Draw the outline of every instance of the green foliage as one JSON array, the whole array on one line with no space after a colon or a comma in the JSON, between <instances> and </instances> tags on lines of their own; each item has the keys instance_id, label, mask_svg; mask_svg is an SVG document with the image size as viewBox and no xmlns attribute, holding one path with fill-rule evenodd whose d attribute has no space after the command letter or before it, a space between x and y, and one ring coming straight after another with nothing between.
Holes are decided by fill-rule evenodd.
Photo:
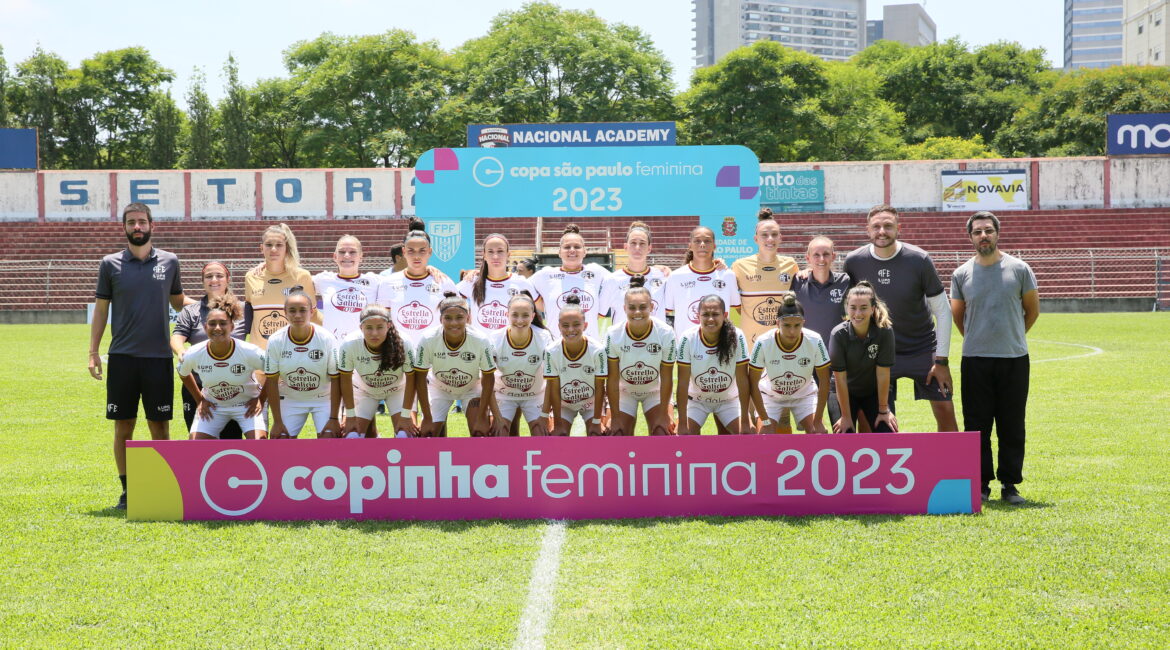
<instances>
[{"instance_id":1,"label":"green foliage","mask_svg":"<svg viewBox=\"0 0 1170 650\"><path fill-rule=\"evenodd\" d=\"M3 54L3 47L0 45L0 128L7 128L9 124L8 91L8 85L9 71L6 60Z\"/></svg>"},{"instance_id":2,"label":"green foliage","mask_svg":"<svg viewBox=\"0 0 1170 650\"><path fill-rule=\"evenodd\" d=\"M685 144L742 144L752 149L761 160L779 162L801 160L820 124L821 112L817 99L830 87L826 63L811 55L791 49L769 40L732 51L714 65L694 72L690 89L679 96L678 103L683 122L680 136Z\"/></svg>"},{"instance_id":3,"label":"green foliage","mask_svg":"<svg viewBox=\"0 0 1170 650\"><path fill-rule=\"evenodd\" d=\"M830 63L827 67L828 87L819 99L816 136L810 139L802 152L804 159L816 161L883 160L895 157L902 142L901 132L905 118L891 103L879 97L881 78L873 69L846 63Z\"/></svg>"},{"instance_id":4,"label":"green foliage","mask_svg":"<svg viewBox=\"0 0 1170 650\"><path fill-rule=\"evenodd\" d=\"M1069 74L1055 75L1052 85L1044 93L1030 99L1017 113L1013 122L1001 131L994 142L1003 153L1015 156L1059 156L1102 155L1105 151L1108 114L1138 112L1170 112L1170 69L1158 67L1116 66L1111 68L1080 70Z\"/></svg>"},{"instance_id":5,"label":"green foliage","mask_svg":"<svg viewBox=\"0 0 1170 650\"><path fill-rule=\"evenodd\" d=\"M186 95L188 109L186 127L183 134L183 167L190 169L209 169L218 167L216 155L216 125L218 121L218 115L205 90L205 76L197 70L192 76L191 85Z\"/></svg>"},{"instance_id":6,"label":"green foliage","mask_svg":"<svg viewBox=\"0 0 1170 650\"><path fill-rule=\"evenodd\" d=\"M147 131L149 135L149 146L147 152L147 165L152 169L173 169L179 161L179 140L184 119L184 115L176 105L169 91L156 93L147 116Z\"/></svg>"},{"instance_id":7,"label":"green foliage","mask_svg":"<svg viewBox=\"0 0 1170 650\"><path fill-rule=\"evenodd\" d=\"M248 121L251 127L251 165L257 167L295 168L301 166L301 150L308 128L300 114L299 103L295 95L295 84L289 79L270 79L259 81L247 91L248 96L246 104L249 112Z\"/></svg>"},{"instance_id":8,"label":"green foliage","mask_svg":"<svg viewBox=\"0 0 1170 650\"><path fill-rule=\"evenodd\" d=\"M222 144L223 162L227 168L247 168L250 162L251 130L247 101L248 97L245 88L240 84L237 61L230 54L224 66L225 86L226 95L220 103L218 112L220 116L219 126L220 130L219 139Z\"/></svg>"},{"instance_id":9,"label":"green foliage","mask_svg":"<svg viewBox=\"0 0 1170 650\"><path fill-rule=\"evenodd\" d=\"M985 143L981 135L976 135L971 138L947 137L931 137L920 143L902 145L898 151L898 158L909 160L940 160L998 158L999 154Z\"/></svg>"},{"instance_id":10,"label":"green foliage","mask_svg":"<svg viewBox=\"0 0 1170 650\"><path fill-rule=\"evenodd\" d=\"M494 19L486 36L466 42L457 52L459 63L458 88L471 103L490 108L493 121L506 122L611 121L667 119L671 113L671 66L645 33L637 28L619 24L608 24L591 11L563 10L547 2L534 2L517 11L504 11Z\"/></svg>"}]
</instances>

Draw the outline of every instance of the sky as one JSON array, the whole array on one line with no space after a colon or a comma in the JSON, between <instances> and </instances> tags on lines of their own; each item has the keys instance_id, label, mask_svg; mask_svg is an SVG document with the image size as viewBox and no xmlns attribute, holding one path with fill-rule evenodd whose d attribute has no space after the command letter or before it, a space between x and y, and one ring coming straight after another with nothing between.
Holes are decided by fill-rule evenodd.
<instances>
[{"instance_id":1,"label":"sky","mask_svg":"<svg viewBox=\"0 0 1170 650\"><path fill-rule=\"evenodd\" d=\"M454 49L466 41L484 35L498 12L522 8L522 0L251 0L183 2L152 0L0 0L0 45L10 68L31 55L37 46L57 54L73 66L96 53L135 45L145 47L155 59L177 74L171 90L180 103L195 68L203 71L212 100L223 97L223 66L230 52L237 59L243 83L286 75L281 53L292 44L330 31L341 36L378 33L395 27L412 31L422 40L435 40L445 49ZM939 41L955 36L974 46L1005 40L1045 49L1050 63L1062 63L1063 0L924 0L925 8L937 25ZM693 63L693 16L691 0L556 0L563 9L591 9L604 20L637 26L646 32L673 65L676 89L687 88ZM880 19L885 0L867 0L867 18Z\"/></svg>"}]
</instances>

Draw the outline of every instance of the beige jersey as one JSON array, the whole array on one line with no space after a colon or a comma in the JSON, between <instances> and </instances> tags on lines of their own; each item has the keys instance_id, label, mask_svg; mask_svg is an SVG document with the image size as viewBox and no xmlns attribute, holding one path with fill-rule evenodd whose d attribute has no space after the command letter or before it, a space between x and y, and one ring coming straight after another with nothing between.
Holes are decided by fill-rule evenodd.
<instances>
[{"instance_id":1,"label":"beige jersey","mask_svg":"<svg viewBox=\"0 0 1170 650\"><path fill-rule=\"evenodd\" d=\"M799 269L794 259L786 256L778 256L774 262L761 265L758 254L736 260L731 266L737 280L742 302L740 326L746 336L749 349L751 349L757 338L765 332L776 327L776 317L780 304L780 296L791 289L792 282Z\"/></svg>"},{"instance_id":2,"label":"beige jersey","mask_svg":"<svg viewBox=\"0 0 1170 650\"><path fill-rule=\"evenodd\" d=\"M277 331L287 326L288 322L284 314L284 305L287 294L292 287L299 285L309 295L311 304L316 305L316 294L312 277L308 271L299 268L293 269L287 267L282 274L270 274L262 266L259 270L253 269L247 272L244 281L244 302L251 305L253 311L252 328L249 334L249 341L263 349L267 348L268 339Z\"/></svg>"}]
</instances>

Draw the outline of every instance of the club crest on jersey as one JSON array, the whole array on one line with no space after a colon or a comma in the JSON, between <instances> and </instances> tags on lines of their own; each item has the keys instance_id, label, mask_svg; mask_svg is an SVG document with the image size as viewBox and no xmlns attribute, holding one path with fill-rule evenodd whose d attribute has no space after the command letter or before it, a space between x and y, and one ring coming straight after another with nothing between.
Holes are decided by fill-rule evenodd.
<instances>
[{"instance_id":1,"label":"club crest on jersey","mask_svg":"<svg viewBox=\"0 0 1170 650\"><path fill-rule=\"evenodd\" d=\"M460 356L461 360L465 362L470 362L475 361L476 357L475 353L470 351L463 351Z\"/></svg>"},{"instance_id":2,"label":"club crest on jersey","mask_svg":"<svg viewBox=\"0 0 1170 650\"><path fill-rule=\"evenodd\" d=\"M595 278L596 276L595 272L594 272L590 270L585 270L582 275L584 279L588 279L587 280Z\"/></svg>"},{"instance_id":3,"label":"club crest on jersey","mask_svg":"<svg viewBox=\"0 0 1170 650\"><path fill-rule=\"evenodd\" d=\"M431 325L433 318L433 313L429 307L413 300L412 302L399 308L396 312L398 322L408 329L417 330L425 329Z\"/></svg>"},{"instance_id":4,"label":"club crest on jersey","mask_svg":"<svg viewBox=\"0 0 1170 650\"><path fill-rule=\"evenodd\" d=\"M714 280L712 283L712 287L716 289L722 289L726 287L726 282L722 280Z\"/></svg>"},{"instance_id":5,"label":"club crest on jersey","mask_svg":"<svg viewBox=\"0 0 1170 650\"><path fill-rule=\"evenodd\" d=\"M531 390L535 381L535 377L517 370L513 373L502 375L502 380L505 386L514 390L523 392Z\"/></svg>"},{"instance_id":6,"label":"club crest on jersey","mask_svg":"<svg viewBox=\"0 0 1170 650\"><path fill-rule=\"evenodd\" d=\"M540 360L540 356L536 354L533 354L528 356L528 364L533 365L538 364Z\"/></svg>"},{"instance_id":7,"label":"club crest on jersey","mask_svg":"<svg viewBox=\"0 0 1170 650\"><path fill-rule=\"evenodd\" d=\"M688 317L692 323L697 324L699 323L699 304L700 300L696 300L689 305L688 310Z\"/></svg>"},{"instance_id":8,"label":"club crest on jersey","mask_svg":"<svg viewBox=\"0 0 1170 650\"><path fill-rule=\"evenodd\" d=\"M650 343L647 347L647 351L651 354L657 354L661 352L661 345L656 343Z\"/></svg>"},{"instance_id":9,"label":"club crest on jersey","mask_svg":"<svg viewBox=\"0 0 1170 650\"><path fill-rule=\"evenodd\" d=\"M583 372L584 372L591 375L595 373L595 368L592 366L586 365L582 367Z\"/></svg>"},{"instance_id":10,"label":"club crest on jersey","mask_svg":"<svg viewBox=\"0 0 1170 650\"><path fill-rule=\"evenodd\" d=\"M725 392L732 386L732 378L730 374L721 371L716 368L710 368L710 369L694 377L695 384L699 387L702 392Z\"/></svg>"},{"instance_id":11,"label":"club crest on jersey","mask_svg":"<svg viewBox=\"0 0 1170 650\"><path fill-rule=\"evenodd\" d=\"M497 300L493 300L480 306L477 315L479 324L486 329L493 330L501 329L507 322L507 306Z\"/></svg>"},{"instance_id":12,"label":"club crest on jersey","mask_svg":"<svg viewBox=\"0 0 1170 650\"><path fill-rule=\"evenodd\" d=\"M431 245L436 256L444 262L449 262L459 250L461 241L461 224L457 221L432 221L430 227Z\"/></svg>"},{"instance_id":13,"label":"club crest on jersey","mask_svg":"<svg viewBox=\"0 0 1170 650\"><path fill-rule=\"evenodd\" d=\"M802 367L808 367L811 363L811 359L807 357L800 357L797 363Z\"/></svg>"},{"instance_id":14,"label":"club crest on jersey","mask_svg":"<svg viewBox=\"0 0 1170 650\"><path fill-rule=\"evenodd\" d=\"M317 361L321 359L325 356L325 352L322 350L316 349L309 352L308 357L312 360Z\"/></svg>"},{"instance_id":15,"label":"club crest on jersey","mask_svg":"<svg viewBox=\"0 0 1170 650\"><path fill-rule=\"evenodd\" d=\"M303 392L315 391L321 386L321 379L319 375L303 367L299 367L295 371L283 375L284 382L290 389Z\"/></svg>"},{"instance_id":16,"label":"club crest on jersey","mask_svg":"<svg viewBox=\"0 0 1170 650\"><path fill-rule=\"evenodd\" d=\"M890 284L892 279L892 273L890 269L882 268L884 269L879 269L877 273L878 277L878 282L881 284Z\"/></svg>"},{"instance_id":17,"label":"club crest on jersey","mask_svg":"<svg viewBox=\"0 0 1170 650\"><path fill-rule=\"evenodd\" d=\"M877 355L879 348L878 344L875 343L868 346L867 349L868 359L875 359Z\"/></svg>"},{"instance_id":18,"label":"club crest on jersey","mask_svg":"<svg viewBox=\"0 0 1170 650\"><path fill-rule=\"evenodd\" d=\"M153 268L152 275L154 280L162 281L166 280L167 275L165 266L157 264Z\"/></svg>"},{"instance_id":19,"label":"club crest on jersey","mask_svg":"<svg viewBox=\"0 0 1170 650\"><path fill-rule=\"evenodd\" d=\"M562 385L561 390L562 402L570 404L577 404L591 400L594 396L594 388L590 383L582 381L578 379L575 379Z\"/></svg>"},{"instance_id":20,"label":"club crest on jersey","mask_svg":"<svg viewBox=\"0 0 1170 650\"><path fill-rule=\"evenodd\" d=\"M844 296L844 291L841 289L835 288L831 289L829 293L830 301L836 304L840 304L843 300Z\"/></svg>"},{"instance_id":21,"label":"club crest on jersey","mask_svg":"<svg viewBox=\"0 0 1170 650\"><path fill-rule=\"evenodd\" d=\"M455 369L445 370L437 372L436 376L440 381L449 386L456 388L462 388L470 384L473 379L472 375L459 369Z\"/></svg>"},{"instance_id":22,"label":"club crest on jersey","mask_svg":"<svg viewBox=\"0 0 1170 650\"><path fill-rule=\"evenodd\" d=\"M790 273L784 272L779 275L779 281L782 283L790 283L792 279Z\"/></svg>"},{"instance_id":23,"label":"club crest on jersey","mask_svg":"<svg viewBox=\"0 0 1170 650\"><path fill-rule=\"evenodd\" d=\"M331 301L332 306L340 311L350 313L356 313L361 311L365 306L367 302L365 293L353 287L348 287L333 294Z\"/></svg>"},{"instance_id":24,"label":"club crest on jersey","mask_svg":"<svg viewBox=\"0 0 1170 650\"><path fill-rule=\"evenodd\" d=\"M244 364L233 364L229 369L230 372L236 375L241 375L246 372L246 368Z\"/></svg>"},{"instance_id":25,"label":"club crest on jersey","mask_svg":"<svg viewBox=\"0 0 1170 650\"><path fill-rule=\"evenodd\" d=\"M650 384L659 378L659 372L658 368L640 361L631 366L621 369L621 376L627 383L635 385L643 385Z\"/></svg>"}]
</instances>

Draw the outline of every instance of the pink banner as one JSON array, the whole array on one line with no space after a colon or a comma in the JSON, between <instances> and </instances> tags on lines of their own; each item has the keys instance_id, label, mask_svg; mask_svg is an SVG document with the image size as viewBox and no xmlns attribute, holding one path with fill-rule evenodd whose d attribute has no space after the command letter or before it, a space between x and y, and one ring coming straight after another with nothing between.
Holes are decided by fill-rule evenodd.
<instances>
[{"instance_id":1,"label":"pink banner","mask_svg":"<svg viewBox=\"0 0 1170 650\"><path fill-rule=\"evenodd\" d=\"M139 520L257 519L262 520L358 519L445 520L495 518L516 519L539 518L574 519L723 515L938 514L979 512L979 435L967 433L600 438L408 439L250 441L135 441L128 444L129 518Z\"/></svg>"}]
</instances>

